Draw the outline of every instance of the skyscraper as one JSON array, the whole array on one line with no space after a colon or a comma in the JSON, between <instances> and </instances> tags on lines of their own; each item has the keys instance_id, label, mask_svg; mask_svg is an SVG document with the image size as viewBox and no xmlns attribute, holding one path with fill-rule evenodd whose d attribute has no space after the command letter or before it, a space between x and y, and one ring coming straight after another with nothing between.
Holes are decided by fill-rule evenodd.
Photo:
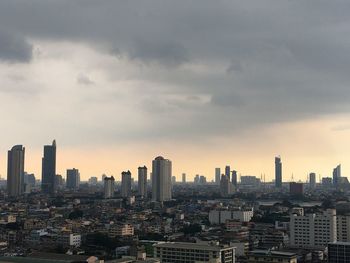
<instances>
[{"instance_id":1,"label":"skyscraper","mask_svg":"<svg viewBox=\"0 0 350 263\"><path fill-rule=\"evenodd\" d=\"M237 186L238 181L237 178L237 171L233 170L232 173L232 183L236 188Z\"/></svg>"},{"instance_id":2,"label":"skyscraper","mask_svg":"<svg viewBox=\"0 0 350 263\"><path fill-rule=\"evenodd\" d=\"M126 198L131 196L131 186L132 182L131 177L131 173L128 169L128 171L123 171L121 175L122 175L121 193L122 197Z\"/></svg>"},{"instance_id":3,"label":"skyscraper","mask_svg":"<svg viewBox=\"0 0 350 263\"><path fill-rule=\"evenodd\" d=\"M24 168L25 152L25 148L21 145L17 145L12 147L12 149L8 151L8 157L7 180L7 191L9 196L12 197L16 197L22 195L24 191L23 179L24 175Z\"/></svg>"},{"instance_id":4,"label":"skyscraper","mask_svg":"<svg viewBox=\"0 0 350 263\"><path fill-rule=\"evenodd\" d=\"M158 156L153 160L152 165L152 200L161 202L171 200L172 196L172 191L171 193L172 188L171 183L172 169L172 165L171 161L160 156Z\"/></svg>"},{"instance_id":5,"label":"skyscraper","mask_svg":"<svg viewBox=\"0 0 350 263\"><path fill-rule=\"evenodd\" d=\"M186 181L186 173L182 173L182 183L184 183L185 185Z\"/></svg>"},{"instance_id":6,"label":"skyscraper","mask_svg":"<svg viewBox=\"0 0 350 263\"><path fill-rule=\"evenodd\" d=\"M138 168L138 194L143 197L147 197L147 167L145 166Z\"/></svg>"},{"instance_id":7,"label":"skyscraper","mask_svg":"<svg viewBox=\"0 0 350 263\"><path fill-rule=\"evenodd\" d=\"M74 169L67 169L67 180L66 182L67 188L74 190L78 189L79 188L80 180L80 174L78 169L72 168Z\"/></svg>"},{"instance_id":8,"label":"skyscraper","mask_svg":"<svg viewBox=\"0 0 350 263\"><path fill-rule=\"evenodd\" d=\"M280 188L282 187L282 164L280 156L276 156L278 157L275 157L275 187Z\"/></svg>"},{"instance_id":9,"label":"skyscraper","mask_svg":"<svg viewBox=\"0 0 350 263\"><path fill-rule=\"evenodd\" d=\"M233 188L231 183L230 182L229 178L225 175L223 174L220 181L220 193L222 197L229 197L232 193L232 188Z\"/></svg>"},{"instance_id":10,"label":"skyscraper","mask_svg":"<svg viewBox=\"0 0 350 263\"><path fill-rule=\"evenodd\" d=\"M227 177L230 182L230 172L231 174L230 170L230 166L228 164L225 168L225 174Z\"/></svg>"},{"instance_id":11,"label":"skyscraper","mask_svg":"<svg viewBox=\"0 0 350 263\"><path fill-rule=\"evenodd\" d=\"M215 183L218 185L220 185L221 175L221 169L219 168L215 168Z\"/></svg>"},{"instance_id":12,"label":"skyscraper","mask_svg":"<svg viewBox=\"0 0 350 263\"><path fill-rule=\"evenodd\" d=\"M113 198L114 196L114 186L115 180L113 176L109 177L105 177L104 180L104 198Z\"/></svg>"},{"instance_id":13,"label":"skyscraper","mask_svg":"<svg viewBox=\"0 0 350 263\"><path fill-rule=\"evenodd\" d=\"M311 189L315 189L316 187L316 174L314 173L310 173L309 176L309 185Z\"/></svg>"},{"instance_id":14,"label":"skyscraper","mask_svg":"<svg viewBox=\"0 0 350 263\"><path fill-rule=\"evenodd\" d=\"M54 140L52 144L53 145L45 145L44 148L44 155L42 159L42 190L44 193L51 194L55 192L56 190L55 180L56 174L56 141Z\"/></svg>"},{"instance_id":15,"label":"skyscraper","mask_svg":"<svg viewBox=\"0 0 350 263\"><path fill-rule=\"evenodd\" d=\"M341 174L341 165L339 165L341 164L337 165L337 167L333 169L333 184L334 186L338 186L339 180L340 182Z\"/></svg>"}]
</instances>

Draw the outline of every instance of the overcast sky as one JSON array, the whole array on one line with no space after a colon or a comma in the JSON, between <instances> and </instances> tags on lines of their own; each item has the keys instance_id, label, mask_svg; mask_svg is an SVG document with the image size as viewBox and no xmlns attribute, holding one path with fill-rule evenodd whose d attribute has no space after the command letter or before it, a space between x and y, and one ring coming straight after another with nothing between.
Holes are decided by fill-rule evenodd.
<instances>
[{"instance_id":1,"label":"overcast sky","mask_svg":"<svg viewBox=\"0 0 350 263\"><path fill-rule=\"evenodd\" d=\"M159 1L109 0L1 0L0 5L0 112L2 128L0 139L0 174L6 176L6 151L15 144L23 144L26 148L26 169L40 178L42 146L56 139L58 147L58 173L65 174L65 168L78 167L84 179L104 173L118 175L124 170L136 171L137 166L145 164L149 166L154 156L163 155L173 161L175 176L187 171L190 179L197 173L213 178L214 168L229 164L241 173L259 176L263 172L269 180L273 178L274 155L282 155L285 178L306 179L306 174L313 171L324 176L330 175L332 168L341 162L344 176L350 169L350 123L349 119L350 79L350 2L334 0L260 0L250 1L196 0Z\"/></svg>"}]
</instances>

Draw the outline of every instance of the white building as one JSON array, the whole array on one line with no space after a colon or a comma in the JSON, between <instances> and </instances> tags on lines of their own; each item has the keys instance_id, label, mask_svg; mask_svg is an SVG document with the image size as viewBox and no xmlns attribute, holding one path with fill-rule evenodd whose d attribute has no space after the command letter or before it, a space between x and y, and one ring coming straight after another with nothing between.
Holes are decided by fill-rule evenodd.
<instances>
[{"instance_id":1,"label":"white building","mask_svg":"<svg viewBox=\"0 0 350 263\"><path fill-rule=\"evenodd\" d=\"M209 220L211 224L222 224L226 222L226 220L236 220L242 222L249 222L253 216L254 213L252 208L249 210L236 210L238 211L232 210L211 210L209 213Z\"/></svg>"},{"instance_id":2,"label":"white building","mask_svg":"<svg viewBox=\"0 0 350 263\"><path fill-rule=\"evenodd\" d=\"M154 249L154 258L160 259L160 262L175 263L195 263L199 262L222 263L235 263L235 248L231 246L221 246L217 244L201 243L193 243L171 242L162 242L157 244L153 245Z\"/></svg>"},{"instance_id":3,"label":"white building","mask_svg":"<svg viewBox=\"0 0 350 263\"><path fill-rule=\"evenodd\" d=\"M322 249L326 247L328 243L337 241L337 224L336 213L335 209L329 209L322 214L318 214L296 215L291 215L290 220L290 243L292 247L307 248L318 249Z\"/></svg>"},{"instance_id":4,"label":"white building","mask_svg":"<svg viewBox=\"0 0 350 263\"><path fill-rule=\"evenodd\" d=\"M163 158L164 157L159 156L154 159L152 163L152 200L162 202L171 200L172 196L172 187L171 183L172 171L172 165L171 161Z\"/></svg>"},{"instance_id":5,"label":"white building","mask_svg":"<svg viewBox=\"0 0 350 263\"><path fill-rule=\"evenodd\" d=\"M57 243L58 243L64 246L69 246L80 247L81 245L81 236L80 234L70 233L62 233L62 234L58 236Z\"/></svg>"},{"instance_id":6,"label":"white building","mask_svg":"<svg viewBox=\"0 0 350 263\"><path fill-rule=\"evenodd\" d=\"M112 176L110 177L104 177L104 198L112 198L114 197L115 181L114 177Z\"/></svg>"},{"instance_id":7,"label":"white building","mask_svg":"<svg viewBox=\"0 0 350 263\"><path fill-rule=\"evenodd\" d=\"M337 241L344 242L350 242L350 216L348 215L337 215Z\"/></svg>"}]
</instances>

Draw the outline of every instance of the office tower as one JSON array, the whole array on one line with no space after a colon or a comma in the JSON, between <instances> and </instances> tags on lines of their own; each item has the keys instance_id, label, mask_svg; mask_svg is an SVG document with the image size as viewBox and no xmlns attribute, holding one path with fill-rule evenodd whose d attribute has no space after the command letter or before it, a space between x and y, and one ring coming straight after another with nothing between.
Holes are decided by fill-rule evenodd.
<instances>
[{"instance_id":1,"label":"office tower","mask_svg":"<svg viewBox=\"0 0 350 263\"><path fill-rule=\"evenodd\" d=\"M194 183L197 184L199 184L199 180L200 178L198 174L197 174L194 179Z\"/></svg>"},{"instance_id":2,"label":"office tower","mask_svg":"<svg viewBox=\"0 0 350 263\"><path fill-rule=\"evenodd\" d=\"M219 168L215 168L215 183L218 185L220 185L221 175L221 169Z\"/></svg>"},{"instance_id":3,"label":"office tower","mask_svg":"<svg viewBox=\"0 0 350 263\"><path fill-rule=\"evenodd\" d=\"M162 262L170 262L168 263L183 262L193 263L198 262L210 262L231 263L235 263L235 248L231 246L206 243L205 242L199 243L165 242L160 242L160 243L153 245L154 251L153 257L158 259Z\"/></svg>"},{"instance_id":4,"label":"office tower","mask_svg":"<svg viewBox=\"0 0 350 263\"><path fill-rule=\"evenodd\" d=\"M333 170L333 184L334 186L338 186L339 182L340 182L341 174L341 166L340 164L335 168Z\"/></svg>"},{"instance_id":5,"label":"office tower","mask_svg":"<svg viewBox=\"0 0 350 263\"><path fill-rule=\"evenodd\" d=\"M67 188L74 190L78 189L79 188L80 180L80 174L78 169L72 168L74 169L67 169L67 183L66 181Z\"/></svg>"},{"instance_id":6,"label":"office tower","mask_svg":"<svg viewBox=\"0 0 350 263\"><path fill-rule=\"evenodd\" d=\"M230 167L228 164L225 168L225 174L227 177L230 182L230 176L231 170L230 172Z\"/></svg>"},{"instance_id":7,"label":"office tower","mask_svg":"<svg viewBox=\"0 0 350 263\"><path fill-rule=\"evenodd\" d=\"M290 195L301 196L303 195L303 183L290 182Z\"/></svg>"},{"instance_id":8,"label":"office tower","mask_svg":"<svg viewBox=\"0 0 350 263\"><path fill-rule=\"evenodd\" d=\"M107 198L112 198L114 197L115 181L114 177L113 176L109 177L106 176L104 179L104 198L109 199Z\"/></svg>"},{"instance_id":9,"label":"office tower","mask_svg":"<svg viewBox=\"0 0 350 263\"><path fill-rule=\"evenodd\" d=\"M314 173L310 173L309 176L309 183L310 189L315 189L316 187L316 174Z\"/></svg>"},{"instance_id":10,"label":"office tower","mask_svg":"<svg viewBox=\"0 0 350 263\"><path fill-rule=\"evenodd\" d=\"M202 175L199 177L199 184L203 185L207 183L206 177Z\"/></svg>"},{"instance_id":11,"label":"office tower","mask_svg":"<svg viewBox=\"0 0 350 263\"><path fill-rule=\"evenodd\" d=\"M44 148L44 152L42 160L42 191L47 194L53 194L56 190L55 184L56 168L56 141L54 140L52 144L53 145L45 145Z\"/></svg>"},{"instance_id":12,"label":"office tower","mask_svg":"<svg viewBox=\"0 0 350 263\"><path fill-rule=\"evenodd\" d=\"M186 173L182 173L182 183L184 183L185 185L186 181Z\"/></svg>"},{"instance_id":13,"label":"office tower","mask_svg":"<svg viewBox=\"0 0 350 263\"><path fill-rule=\"evenodd\" d=\"M317 249L324 249L328 243L336 241L337 237L337 228L336 209L329 209L321 214L314 214L300 215L292 214L290 217L290 242L292 247L304 248Z\"/></svg>"},{"instance_id":14,"label":"office tower","mask_svg":"<svg viewBox=\"0 0 350 263\"><path fill-rule=\"evenodd\" d=\"M12 197L17 197L23 194L24 190L24 185L23 181L24 173L25 148L21 145L17 145L12 147L12 149L8 151L8 156L7 179L7 191L9 196Z\"/></svg>"},{"instance_id":15,"label":"office tower","mask_svg":"<svg viewBox=\"0 0 350 263\"><path fill-rule=\"evenodd\" d=\"M122 177L121 188L121 194L123 198L130 197L131 195L131 187L132 181L131 177L131 173L128 169L128 171L124 171L121 173Z\"/></svg>"},{"instance_id":16,"label":"office tower","mask_svg":"<svg viewBox=\"0 0 350 263\"><path fill-rule=\"evenodd\" d=\"M176 176L172 176L171 179L172 185L175 185L176 183Z\"/></svg>"},{"instance_id":17,"label":"office tower","mask_svg":"<svg viewBox=\"0 0 350 263\"><path fill-rule=\"evenodd\" d=\"M171 200L172 196L172 194L171 189L172 191L171 183L172 169L172 165L171 161L160 156L155 158L152 162L152 200L161 202Z\"/></svg>"},{"instance_id":18,"label":"office tower","mask_svg":"<svg viewBox=\"0 0 350 263\"><path fill-rule=\"evenodd\" d=\"M238 183L237 176L237 171L233 170L232 173L232 183L236 188Z\"/></svg>"},{"instance_id":19,"label":"office tower","mask_svg":"<svg viewBox=\"0 0 350 263\"><path fill-rule=\"evenodd\" d=\"M230 182L229 178L225 175L223 174L221 178L220 185L220 193L222 197L229 197L232 193L232 188L233 188L231 183Z\"/></svg>"},{"instance_id":20,"label":"office tower","mask_svg":"<svg viewBox=\"0 0 350 263\"><path fill-rule=\"evenodd\" d=\"M147 197L147 167L145 166L138 168L138 194L143 197Z\"/></svg>"},{"instance_id":21,"label":"office tower","mask_svg":"<svg viewBox=\"0 0 350 263\"><path fill-rule=\"evenodd\" d=\"M55 185L56 189L62 188L64 184L64 181L62 175L57 174L55 177Z\"/></svg>"},{"instance_id":22,"label":"office tower","mask_svg":"<svg viewBox=\"0 0 350 263\"><path fill-rule=\"evenodd\" d=\"M36 185L36 181L35 176L34 174L30 174L26 172L24 172L24 177L23 181L25 185L31 185L29 186L34 187Z\"/></svg>"},{"instance_id":23,"label":"office tower","mask_svg":"<svg viewBox=\"0 0 350 263\"><path fill-rule=\"evenodd\" d=\"M281 159L278 155L278 157L275 157L275 187L280 188L282 187L282 164Z\"/></svg>"},{"instance_id":24,"label":"office tower","mask_svg":"<svg viewBox=\"0 0 350 263\"><path fill-rule=\"evenodd\" d=\"M328 244L328 261L326 262L333 263L346 263L350 262L350 242L335 242Z\"/></svg>"}]
</instances>

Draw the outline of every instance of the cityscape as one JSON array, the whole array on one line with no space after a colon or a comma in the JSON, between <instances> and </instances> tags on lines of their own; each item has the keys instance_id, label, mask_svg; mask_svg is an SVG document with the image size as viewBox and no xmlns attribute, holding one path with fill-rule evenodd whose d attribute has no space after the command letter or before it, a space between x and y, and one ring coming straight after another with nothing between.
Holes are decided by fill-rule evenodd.
<instances>
[{"instance_id":1,"label":"cityscape","mask_svg":"<svg viewBox=\"0 0 350 263\"><path fill-rule=\"evenodd\" d=\"M248 0L172 0L0 0L0 263L350 263L350 73L350 0Z\"/></svg>"}]
</instances>

